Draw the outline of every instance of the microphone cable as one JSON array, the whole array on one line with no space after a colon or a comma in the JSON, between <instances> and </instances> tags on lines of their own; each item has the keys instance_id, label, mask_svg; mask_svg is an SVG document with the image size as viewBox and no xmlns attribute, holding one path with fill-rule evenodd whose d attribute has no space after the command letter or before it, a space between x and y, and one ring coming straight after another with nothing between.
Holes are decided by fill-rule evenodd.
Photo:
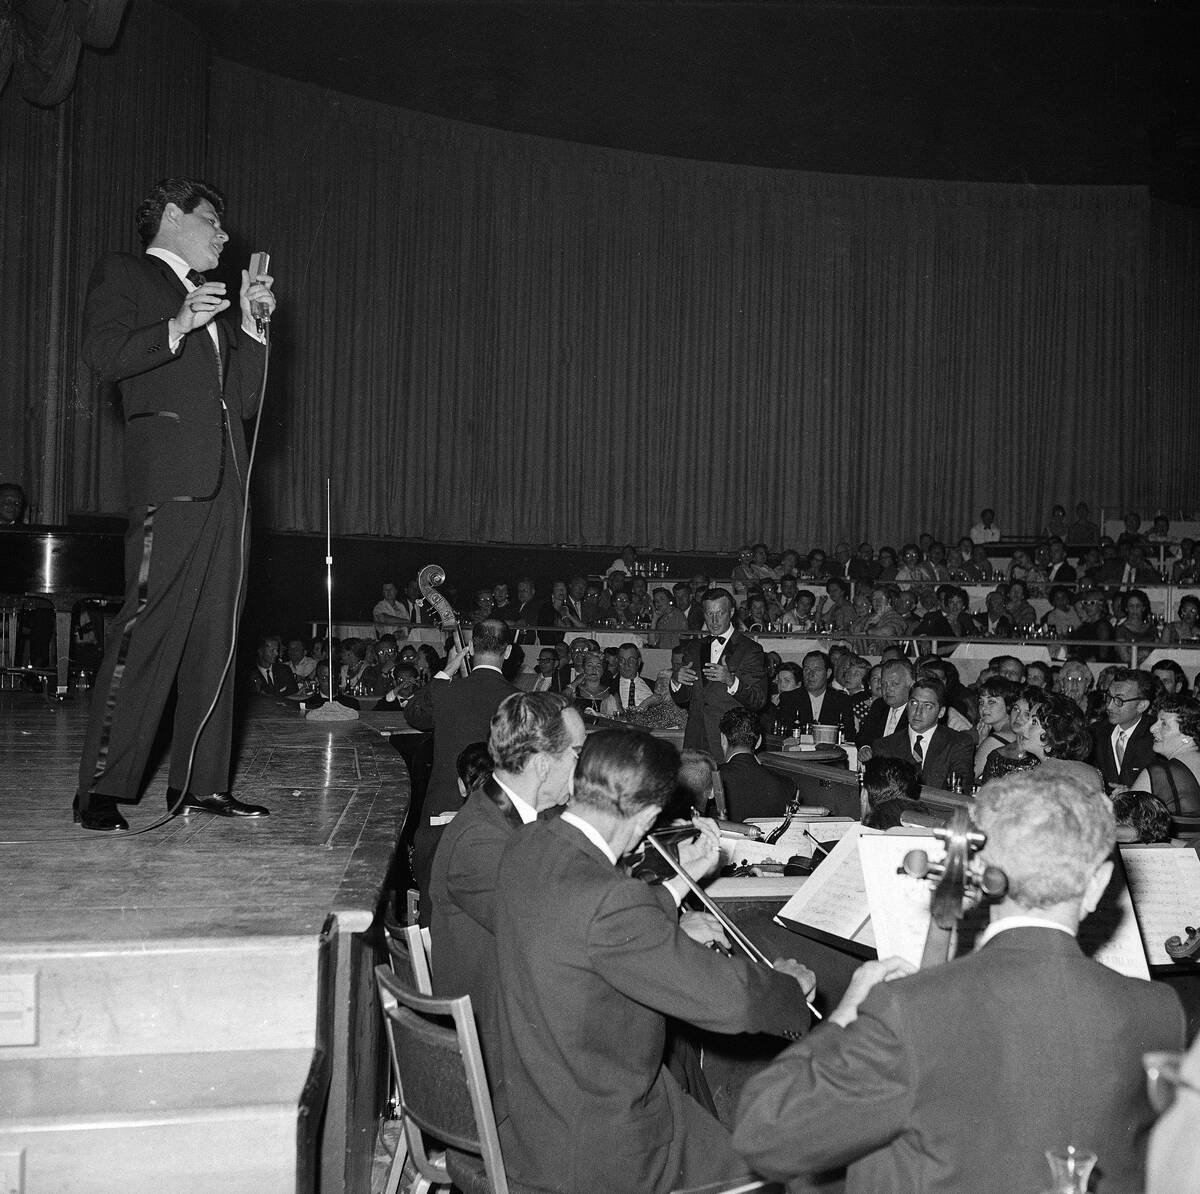
<instances>
[{"instance_id":1,"label":"microphone cable","mask_svg":"<svg viewBox=\"0 0 1200 1194\"><path fill-rule=\"evenodd\" d=\"M136 829L91 835L97 841L124 841L157 830L175 818L188 792L199 739L212 716L218 703L236 653L237 635L241 612L241 604L246 578L246 560L250 483L257 451L269 371L271 342L270 319L256 319L256 326L264 336L265 353L258 405L247 463L239 537L238 579L231 616L230 641L220 678L208 708L199 722L190 746L184 784L177 799L167 812L148 825ZM0 846L33 845L59 841L87 841L76 833L40 837L32 839L0 839ZM232 450L232 431L227 427L235 474L237 470L236 457ZM222 403L228 423L229 413L222 396Z\"/></svg>"}]
</instances>

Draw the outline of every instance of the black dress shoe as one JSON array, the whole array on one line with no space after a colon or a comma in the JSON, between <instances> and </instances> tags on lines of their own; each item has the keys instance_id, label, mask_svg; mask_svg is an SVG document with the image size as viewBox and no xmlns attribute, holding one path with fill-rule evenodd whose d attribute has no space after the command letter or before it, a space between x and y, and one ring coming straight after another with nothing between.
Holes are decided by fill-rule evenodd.
<instances>
[{"instance_id":1,"label":"black dress shoe","mask_svg":"<svg viewBox=\"0 0 1200 1194\"><path fill-rule=\"evenodd\" d=\"M270 815L267 807L241 802L227 793L217 793L199 796L188 792L180 804L180 791L170 786L167 790L167 809L186 814L194 810L203 811L222 817L262 817Z\"/></svg>"},{"instance_id":2,"label":"black dress shoe","mask_svg":"<svg viewBox=\"0 0 1200 1194\"><path fill-rule=\"evenodd\" d=\"M117 810L116 802L112 797L94 794L89 798L89 809L80 810L78 794L75 796L72 809L74 822L79 824L82 828L95 831L124 831L129 829L128 823Z\"/></svg>"}]
</instances>

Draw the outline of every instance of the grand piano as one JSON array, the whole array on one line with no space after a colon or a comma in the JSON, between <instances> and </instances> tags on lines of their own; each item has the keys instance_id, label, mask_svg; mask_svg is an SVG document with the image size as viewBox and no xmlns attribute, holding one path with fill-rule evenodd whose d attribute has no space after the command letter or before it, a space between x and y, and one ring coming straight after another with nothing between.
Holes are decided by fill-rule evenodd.
<instances>
[{"instance_id":1,"label":"grand piano","mask_svg":"<svg viewBox=\"0 0 1200 1194\"><path fill-rule=\"evenodd\" d=\"M72 616L81 601L119 602L123 593L123 536L117 533L69 528L31 526L1 529L0 539L0 667L7 670L17 666L18 630L21 622L35 618L37 607L54 609L55 667L59 692L66 691L69 673Z\"/></svg>"}]
</instances>

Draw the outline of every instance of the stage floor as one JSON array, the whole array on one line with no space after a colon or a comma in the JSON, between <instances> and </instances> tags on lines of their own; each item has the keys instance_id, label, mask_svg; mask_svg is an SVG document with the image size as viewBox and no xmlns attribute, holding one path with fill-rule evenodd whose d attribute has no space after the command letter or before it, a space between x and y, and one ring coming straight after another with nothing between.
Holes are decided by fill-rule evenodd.
<instances>
[{"instance_id":1,"label":"stage floor","mask_svg":"<svg viewBox=\"0 0 1200 1194\"><path fill-rule=\"evenodd\" d=\"M86 702L70 699L53 706L33 693L5 691L0 693L0 901L6 915L0 938L7 944L90 940L94 942L319 933L327 913L374 910L385 883L408 802L408 774L402 759L379 730L401 724L399 715L367 714L355 722L311 722L291 707L255 697L238 717L233 791L239 798L271 808L269 818L246 820L191 813L144 834L88 833L72 823L71 806L86 720ZM133 830L148 826L165 812L166 758L159 761L140 804L121 806Z\"/></svg>"}]
</instances>

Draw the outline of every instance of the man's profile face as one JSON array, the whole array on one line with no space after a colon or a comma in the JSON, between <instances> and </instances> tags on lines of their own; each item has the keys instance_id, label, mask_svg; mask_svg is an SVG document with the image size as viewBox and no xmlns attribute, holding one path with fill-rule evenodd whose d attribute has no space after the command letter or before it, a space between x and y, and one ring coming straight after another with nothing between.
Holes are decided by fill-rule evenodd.
<instances>
[{"instance_id":1,"label":"man's profile face","mask_svg":"<svg viewBox=\"0 0 1200 1194\"><path fill-rule=\"evenodd\" d=\"M797 689L799 685L793 672L789 669L779 671L776 676L776 683L777 691L781 693L793 691Z\"/></svg>"},{"instance_id":2,"label":"man's profile face","mask_svg":"<svg viewBox=\"0 0 1200 1194\"><path fill-rule=\"evenodd\" d=\"M914 685L909 695L907 708L909 727L917 733L923 733L935 727L941 714L942 708L934 691L919 685Z\"/></svg>"},{"instance_id":3,"label":"man's profile face","mask_svg":"<svg viewBox=\"0 0 1200 1194\"><path fill-rule=\"evenodd\" d=\"M568 708L563 711L563 724L567 731L568 741L562 752L555 757L555 764L548 787L552 803L564 803L569 795L571 782L580 753L586 740L586 731L581 715L573 708Z\"/></svg>"},{"instance_id":4,"label":"man's profile face","mask_svg":"<svg viewBox=\"0 0 1200 1194\"><path fill-rule=\"evenodd\" d=\"M704 602L703 611L706 627L709 634L713 636L723 635L730 626L732 618L732 603L726 597L721 597L714 600Z\"/></svg>"},{"instance_id":5,"label":"man's profile face","mask_svg":"<svg viewBox=\"0 0 1200 1194\"><path fill-rule=\"evenodd\" d=\"M184 259L192 268L202 272L216 268L222 251L229 238L221 226L220 219L209 201L203 198L192 211L185 213L176 204L168 203L164 209L163 224L160 224L160 234L165 242L164 246ZM168 214L174 219L166 226Z\"/></svg>"},{"instance_id":6,"label":"man's profile face","mask_svg":"<svg viewBox=\"0 0 1200 1194\"><path fill-rule=\"evenodd\" d=\"M618 670L621 677L626 680L636 679L640 671L642 662L640 652L635 648L622 648L618 655Z\"/></svg>"},{"instance_id":7,"label":"man's profile face","mask_svg":"<svg viewBox=\"0 0 1200 1194\"><path fill-rule=\"evenodd\" d=\"M823 660L818 657L810 656L802 661L802 671L804 687L809 693L816 694L823 692L828 684L830 673Z\"/></svg>"},{"instance_id":8,"label":"man's profile face","mask_svg":"<svg viewBox=\"0 0 1200 1194\"><path fill-rule=\"evenodd\" d=\"M268 639L258 648L258 656L260 665L264 667L269 667L273 665L279 656L280 643L278 639Z\"/></svg>"}]
</instances>

